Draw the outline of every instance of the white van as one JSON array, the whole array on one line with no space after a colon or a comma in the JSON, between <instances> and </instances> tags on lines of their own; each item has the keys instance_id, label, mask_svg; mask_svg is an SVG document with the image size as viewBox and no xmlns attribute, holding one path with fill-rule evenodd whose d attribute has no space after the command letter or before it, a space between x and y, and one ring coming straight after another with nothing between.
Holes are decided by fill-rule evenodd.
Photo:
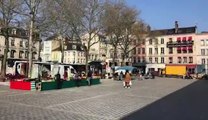
<instances>
[{"instance_id":1,"label":"white van","mask_svg":"<svg viewBox=\"0 0 208 120\"><path fill-rule=\"evenodd\" d=\"M47 74L48 77L53 78L54 78L57 73L59 72L60 76L61 74L61 79L67 79L65 80L69 79L68 80L72 77L73 77L76 72L76 71L71 65L67 64L56 63L48 62L33 62L32 73L31 79L32 78L38 78L38 74L42 76L46 74ZM27 76L28 70L28 61L16 61L14 67L13 75L18 74ZM67 78L64 77L68 76L67 77Z\"/></svg>"}]
</instances>

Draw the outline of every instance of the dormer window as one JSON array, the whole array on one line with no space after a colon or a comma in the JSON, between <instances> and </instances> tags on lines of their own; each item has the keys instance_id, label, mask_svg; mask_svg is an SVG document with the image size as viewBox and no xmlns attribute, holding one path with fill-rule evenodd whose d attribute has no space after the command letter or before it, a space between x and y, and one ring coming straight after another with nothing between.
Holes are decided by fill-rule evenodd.
<instances>
[{"instance_id":1,"label":"dormer window","mask_svg":"<svg viewBox=\"0 0 208 120\"><path fill-rule=\"evenodd\" d=\"M72 45L72 49L75 50L77 46L76 45Z\"/></svg>"},{"instance_id":2,"label":"dormer window","mask_svg":"<svg viewBox=\"0 0 208 120\"><path fill-rule=\"evenodd\" d=\"M12 29L12 34L15 35L16 35L16 29Z\"/></svg>"}]
</instances>

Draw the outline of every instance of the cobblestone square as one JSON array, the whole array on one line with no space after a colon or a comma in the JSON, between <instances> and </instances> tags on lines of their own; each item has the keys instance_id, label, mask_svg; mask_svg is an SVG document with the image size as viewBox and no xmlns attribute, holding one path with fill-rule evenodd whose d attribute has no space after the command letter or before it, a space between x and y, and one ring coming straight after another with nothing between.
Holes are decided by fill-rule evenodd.
<instances>
[{"instance_id":1,"label":"cobblestone square","mask_svg":"<svg viewBox=\"0 0 208 120\"><path fill-rule=\"evenodd\" d=\"M142 109L151 104L162 99L167 96L188 86L198 81L194 80L187 80L167 78L158 78L154 79L151 79L139 81L134 79L132 88L129 89L123 88L121 81L116 81L104 79L102 80L102 84L93 86L79 87L66 89L46 91L42 92L33 91L9 90L8 86L0 86L0 119L3 120L68 120L72 119L81 120L100 120L102 119L106 120L123 119L134 119L125 116L131 116L131 114Z\"/></svg>"}]
</instances>

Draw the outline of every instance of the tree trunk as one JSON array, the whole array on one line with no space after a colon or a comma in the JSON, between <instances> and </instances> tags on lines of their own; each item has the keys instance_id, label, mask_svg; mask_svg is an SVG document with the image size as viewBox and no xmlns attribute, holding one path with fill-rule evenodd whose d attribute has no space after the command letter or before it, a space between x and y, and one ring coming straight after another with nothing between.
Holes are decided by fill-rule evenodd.
<instances>
[{"instance_id":1,"label":"tree trunk","mask_svg":"<svg viewBox=\"0 0 208 120\"><path fill-rule=\"evenodd\" d=\"M88 64L89 54L89 50L87 49L85 53L86 62L85 63L85 70L87 76L88 70Z\"/></svg>"},{"instance_id":2,"label":"tree trunk","mask_svg":"<svg viewBox=\"0 0 208 120\"><path fill-rule=\"evenodd\" d=\"M9 28L5 28L5 36L4 34L5 40L5 44L6 46L4 50L4 54L2 62L1 71L1 76L4 80L6 75L7 59L8 57L9 43L9 30L8 32Z\"/></svg>"},{"instance_id":3,"label":"tree trunk","mask_svg":"<svg viewBox=\"0 0 208 120\"><path fill-rule=\"evenodd\" d=\"M38 60L41 61L42 61L41 56L40 58L41 48L41 39L39 39L38 44Z\"/></svg>"},{"instance_id":4,"label":"tree trunk","mask_svg":"<svg viewBox=\"0 0 208 120\"><path fill-rule=\"evenodd\" d=\"M35 6L34 8L35 4L34 6L35 3L34 2L36 1L32 0L31 3L31 7L32 9L30 15L31 18L30 23L30 28L29 32L30 30L29 39L29 64L28 77L31 78L32 74L32 70L33 56L33 32L34 26L35 14L34 16L35 12L35 8L34 10Z\"/></svg>"},{"instance_id":5,"label":"tree trunk","mask_svg":"<svg viewBox=\"0 0 208 120\"><path fill-rule=\"evenodd\" d=\"M114 51L113 58L112 63L113 61L112 66L114 67L113 70L113 75L115 72L115 63L117 55L117 46L114 46Z\"/></svg>"},{"instance_id":6,"label":"tree trunk","mask_svg":"<svg viewBox=\"0 0 208 120\"><path fill-rule=\"evenodd\" d=\"M65 62L64 61L64 42L62 38L60 42L61 43L60 47L61 45L61 63Z\"/></svg>"},{"instance_id":7,"label":"tree trunk","mask_svg":"<svg viewBox=\"0 0 208 120\"><path fill-rule=\"evenodd\" d=\"M29 43L29 64L28 77L31 78L32 74L32 69L33 55L33 41L32 43L33 39L33 20L31 20L30 25L30 30Z\"/></svg>"}]
</instances>

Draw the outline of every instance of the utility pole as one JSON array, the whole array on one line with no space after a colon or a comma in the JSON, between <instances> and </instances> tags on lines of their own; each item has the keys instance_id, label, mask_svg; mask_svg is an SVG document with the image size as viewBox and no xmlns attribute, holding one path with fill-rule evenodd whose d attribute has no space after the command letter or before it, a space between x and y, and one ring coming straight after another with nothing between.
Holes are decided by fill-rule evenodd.
<instances>
[{"instance_id":1,"label":"utility pole","mask_svg":"<svg viewBox=\"0 0 208 120\"><path fill-rule=\"evenodd\" d=\"M35 16L35 0L31 0L30 3L31 1L30 5L31 3L31 7L30 11L31 9L30 14L30 21L29 36L29 65L28 76L29 78L33 75L31 74L32 72L33 55L33 32L34 24L35 18L34 20Z\"/></svg>"}]
</instances>

